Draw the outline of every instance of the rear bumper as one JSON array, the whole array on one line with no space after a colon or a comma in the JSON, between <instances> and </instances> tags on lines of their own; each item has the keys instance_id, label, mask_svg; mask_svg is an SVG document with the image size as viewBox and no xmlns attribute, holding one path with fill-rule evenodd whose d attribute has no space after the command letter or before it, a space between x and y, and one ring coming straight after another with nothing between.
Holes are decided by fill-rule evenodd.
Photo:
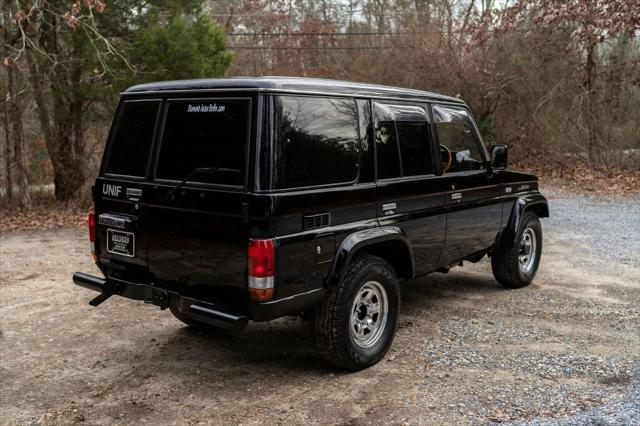
<instances>
[{"instance_id":1,"label":"rear bumper","mask_svg":"<svg viewBox=\"0 0 640 426\"><path fill-rule=\"evenodd\" d=\"M301 312L321 302L326 294L326 290L322 288L273 301L261 303L253 303L249 305L248 312L233 312L210 303L185 296L178 293L147 284L135 283L112 278L106 279L79 272L75 272L72 279L76 285L101 293L104 297L100 302L112 295L117 295L131 299L140 300L157 305L162 309L172 306L199 321L219 327L235 330L240 330L247 326L249 319L256 321L266 321L278 318L289 314Z\"/></svg>"}]
</instances>

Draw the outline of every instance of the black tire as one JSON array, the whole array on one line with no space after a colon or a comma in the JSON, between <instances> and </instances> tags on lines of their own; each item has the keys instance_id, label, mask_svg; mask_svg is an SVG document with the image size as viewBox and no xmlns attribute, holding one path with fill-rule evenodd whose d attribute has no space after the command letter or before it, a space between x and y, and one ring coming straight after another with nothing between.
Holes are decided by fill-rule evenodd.
<instances>
[{"instance_id":1,"label":"black tire","mask_svg":"<svg viewBox=\"0 0 640 426\"><path fill-rule=\"evenodd\" d=\"M543 241L541 224L536 214L532 212L526 212L524 216L516 238L517 243L504 247L500 247L492 254L491 263L494 276L499 283L508 288L521 288L530 284L533 280L537 271L540 261ZM535 255L530 264L521 265L520 255L525 253L522 242L525 232L531 232L534 237L534 246L530 252Z\"/></svg>"},{"instance_id":2,"label":"black tire","mask_svg":"<svg viewBox=\"0 0 640 426\"><path fill-rule=\"evenodd\" d=\"M347 370L356 371L372 366L382 359L390 347L396 333L400 306L400 289L398 279L394 271L386 261L376 256L368 255L358 258L350 265L341 283L331 290L324 302L314 311L313 327L316 349L323 358L334 365ZM378 309L382 312L386 312L386 321L380 319L385 317L378 313L377 320L381 321L369 338L375 337L366 348L362 346L365 342L356 343L356 339L367 339L366 331L369 326L362 327L369 317L362 303L370 296L372 312L376 303L376 294L380 295L382 300L377 300ZM358 321L364 319L360 325L352 326L352 313L357 317L361 315L366 318L354 319ZM360 296L358 303L363 310L356 310L355 297ZM359 334L360 328L364 329L362 336L356 337L352 333ZM372 324L377 315L373 313L371 317Z\"/></svg>"}]
</instances>

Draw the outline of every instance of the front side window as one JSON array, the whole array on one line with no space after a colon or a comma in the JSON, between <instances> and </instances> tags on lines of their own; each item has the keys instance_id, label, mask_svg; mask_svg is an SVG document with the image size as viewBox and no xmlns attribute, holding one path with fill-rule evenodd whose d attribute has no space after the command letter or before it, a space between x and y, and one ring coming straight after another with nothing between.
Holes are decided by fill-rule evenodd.
<instances>
[{"instance_id":1,"label":"front side window","mask_svg":"<svg viewBox=\"0 0 640 426\"><path fill-rule=\"evenodd\" d=\"M378 178L383 179L404 176L415 176L433 174L433 164L431 150L431 142L428 118L425 111L422 107L410 105L391 105L379 103L374 103L376 145L378 162Z\"/></svg>"},{"instance_id":2,"label":"front side window","mask_svg":"<svg viewBox=\"0 0 640 426\"><path fill-rule=\"evenodd\" d=\"M280 189L354 182L358 174L357 148L358 138L358 114L354 99L309 97L279 96L275 99L275 112L274 165L273 188Z\"/></svg>"},{"instance_id":3,"label":"front side window","mask_svg":"<svg viewBox=\"0 0 640 426\"><path fill-rule=\"evenodd\" d=\"M160 103L157 99L152 101L126 101L121 104L109 150L109 157L105 169L106 173L111 174L141 177L145 177Z\"/></svg>"},{"instance_id":4,"label":"front side window","mask_svg":"<svg viewBox=\"0 0 640 426\"><path fill-rule=\"evenodd\" d=\"M182 180L198 168L207 168L208 170L194 174L190 181L233 186L242 186L244 182L244 175L248 141L250 112L250 99L215 98L209 99L173 100L168 102L164 128L159 152L156 179Z\"/></svg>"},{"instance_id":5,"label":"front side window","mask_svg":"<svg viewBox=\"0 0 640 426\"><path fill-rule=\"evenodd\" d=\"M443 167L443 172L448 173L475 170L484 170L485 166L478 142L475 136L475 131L470 117L466 109L454 107L447 107L439 105L434 105L433 108L434 119L439 141Z\"/></svg>"}]
</instances>

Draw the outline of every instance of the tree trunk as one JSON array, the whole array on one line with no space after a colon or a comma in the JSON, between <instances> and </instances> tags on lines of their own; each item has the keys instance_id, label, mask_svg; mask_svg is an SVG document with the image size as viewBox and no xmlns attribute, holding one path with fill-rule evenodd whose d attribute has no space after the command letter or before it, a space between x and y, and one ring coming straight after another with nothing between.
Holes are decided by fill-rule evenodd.
<instances>
[{"instance_id":1,"label":"tree trunk","mask_svg":"<svg viewBox=\"0 0 640 426\"><path fill-rule=\"evenodd\" d=\"M29 79L37 107L38 117L54 172L54 193L57 200L68 201L74 197L81 189L84 182L83 164L84 146L84 116L83 103L76 94L69 95L69 87L78 87L81 79L78 67L70 73L58 65L50 75L50 84L51 92L48 100L41 83L41 76L39 64L31 51L27 50L26 54L29 67ZM41 29L43 42L47 52L57 56L59 49L56 31L57 21L54 19Z\"/></svg>"},{"instance_id":2,"label":"tree trunk","mask_svg":"<svg viewBox=\"0 0 640 426\"><path fill-rule=\"evenodd\" d=\"M4 149L5 171L5 178L6 188L5 199L8 207L11 205L13 198L12 160L12 144L10 135L11 131L9 113L10 94L7 92L2 103L2 119L4 130L4 134L5 144ZM1 27L3 40L2 51L2 56L6 58L9 57L9 48L12 44L8 23L9 15L9 5L7 1L2 7L2 17L5 24ZM8 75L8 64L7 66L7 77ZM5 87L3 83L3 92Z\"/></svg>"},{"instance_id":3,"label":"tree trunk","mask_svg":"<svg viewBox=\"0 0 640 426\"><path fill-rule=\"evenodd\" d=\"M48 152L50 158L52 158L55 152L55 148L49 108L45 100L44 92L41 83L41 76L40 69L32 52L31 49L26 49L26 55L29 72L29 80L32 89L41 128L44 136L45 142Z\"/></svg>"},{"instance_id":4,"label":"tree trunk","mask_svg":"<svg viewBox=\"0 0 640 426\"><path fill-rule=\"evenodd\" d=\"M595 161L598 151L599 140L598 135L598 123L596 110L597 106L596 92L594 89L596 77L596 67L595 56L596 44L592 43L587 47L587 58L585 68L586 74L585 89L587 93L586 100L586 117L588 136L587 154L590 165Z\"/></svg>"},{"instance_id":5,"label":"tree trunk","mask_svg":"<svg viewBox=\"0 0 640 426\"><path fill-rule=\"evenodd\" d=\"M5 100L2 110L5 145L4 147L5 167L5 177L6 189L5 198L7 206L11 205L13 197L13 185L11 169L11 158L12 156L9 119L8 108L8 104Z\"/></svg>"},{"instance_id":6,"label":"tree trunk","mask_svg":"<svg viewBox=\"0 0 640 426\"><path fill-rule=\"evenodd\" d=\"M14 155L17 168L17 181L20 193L19 196L19 203L20 207L27 210L31 210L31 200L29 191L28 172L26 157L24 137L24 133L22 125L22 112L17 98L18 94L17 84L16 65L12 58L8 56L4 58L7 71L8 96L7 103L8 117L11 124L14 147ZM2 11L4 24L3 29L3 39L5 46L12 46L15 39L10 35L9 30L10 15L8 4L4 2Z\"/></svg>"},{"instance_id":7,"label":"tree trunk","mask_svg":"<svg viewBox=\"0 0 640 426\"><path fill-rule=\"evenodd\" d=\"M20 207L27 210L31 210L31 200L29 191L28 172L25 149L24 137L24 133L22 125L22 112L17 97L17 85L15 69L15 63L10 60L7 69L9 93L9 100L8 104L9 114L9 118L12 124L15 160L17 168L17 177L19 192L19 203Z\"/></svg>"}]
</instances>

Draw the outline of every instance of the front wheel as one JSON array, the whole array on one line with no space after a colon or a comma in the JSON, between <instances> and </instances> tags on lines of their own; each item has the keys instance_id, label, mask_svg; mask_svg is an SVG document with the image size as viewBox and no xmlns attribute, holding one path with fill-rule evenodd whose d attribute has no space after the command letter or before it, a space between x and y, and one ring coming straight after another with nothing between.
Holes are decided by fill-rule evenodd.
<instances>
[{"instance_id":1,"label":"front wheel","mask_svg":"<svg viewBox=\"0 0 640 426\"><path fill-rule=\"evenodd\" d=\"M499 248L493 253L491 261L493 273L496 280L506 287L513 288L521 288L530 284L535 276L540 262L542 247L542 229L539 219L535 213L527 212L524 216L516 239L517 243L507 247Z\"/></svg>"},{"instance_id":2,"label":"front wheel","mask_svg":"<svg viewBox=\"0 0 640 426\"><path fill-rule=\"evenodd\" d=\"M394 271L386 261L376 256L368 255L359 258L350 266L341 283L332 291L324 302L316 311L314 317L314 335L317 350L324 359L337 366L352 371L361 370L375 364L386 354L392 343L397 327L400 304L400 294L399 283Z\"/></svg>"}]
</instances>

